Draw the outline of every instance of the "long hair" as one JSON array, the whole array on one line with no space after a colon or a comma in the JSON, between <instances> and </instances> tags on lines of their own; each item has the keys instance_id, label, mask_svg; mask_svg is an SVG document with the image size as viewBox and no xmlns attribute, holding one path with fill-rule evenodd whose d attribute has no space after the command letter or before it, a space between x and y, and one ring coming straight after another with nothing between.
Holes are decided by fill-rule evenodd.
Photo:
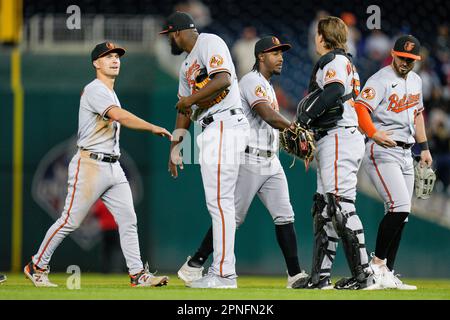
<instances>
[{"instance_id":1,"label":"long hair","mask_svg":"<svg viewBox=\"0 0 450 320\"><path fill-rule=\"evenodd\" d=\"M260 68L259 64L260 62L257 56L254 64L252 68L252 71L258 71L258 73Z\"/></svg>"},{"instance_id":2,"label":"long hair","mask_svg":"<svg viewBox=\"0 0 450 320\"><path fill-rule=\"evenodd\" d=\"M319 20L317 30L318 34L322 36L324 40L325 44L325 48L330 50L339 49L343 49L347 52L347 45L348 29L345 23L340 18L332 16L328 16Z\"/></svg>"}]
</instances>

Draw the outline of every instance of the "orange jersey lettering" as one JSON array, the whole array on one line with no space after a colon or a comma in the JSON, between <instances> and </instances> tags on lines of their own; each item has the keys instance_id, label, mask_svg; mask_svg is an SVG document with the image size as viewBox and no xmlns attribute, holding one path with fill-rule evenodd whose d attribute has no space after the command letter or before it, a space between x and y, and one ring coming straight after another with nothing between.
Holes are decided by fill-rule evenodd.
<instances>
[{"instance_id":1,"label":"orange jersey lettering","mask_svg":"<svg viewBox=\"0 0 450 320\"><path fill-rule=\"evenodd\" d=\"M419 104L420 96L420 94L414 94L416 95L409 94L407 98L406 93L400 101L398 95L394 93L388 99L390 103L387 109L389 111L396 112L394 113L399 113L406 110Z\"/></svg>"},{"instance_id":2,"label":"orange jersey lettering","mask_svg":"<svg viewBox=\"0 0 450 320\"><path fill-rule=\"evenodd\" d=\"M195 76L193 77L194 74L199 70L200 70L200 66L197 61L198 60L194 60L194 61L188 69L187 68L186 74L186 78L190 88L191 88L192 91L195 85Z\"/></svg>"}]
</instances>

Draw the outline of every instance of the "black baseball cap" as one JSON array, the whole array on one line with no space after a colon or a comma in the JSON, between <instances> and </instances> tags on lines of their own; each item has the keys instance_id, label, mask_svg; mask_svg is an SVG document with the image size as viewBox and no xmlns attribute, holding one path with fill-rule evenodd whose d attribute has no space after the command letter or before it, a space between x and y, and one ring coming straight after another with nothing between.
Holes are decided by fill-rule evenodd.
<instances>
[{"instance_id":1,"label":"black baseball cap","mask_svg":"<svg viewBox=\"0 0 450 320\"><path fill-rule=\"evenodd\" d=\"M109 53L114 52L118 53L120 57L121 56L125 54L125 49L120 47L117 47L114 43L110 42L107 41L96 45L94 49L93 49L91 53L91 57L92 61L93 61Z\"/></svg>"},{"instance_id":2,"label":"black baseball cap","mask_svg":"<svg viewBox=\"0 0 450 320\"><path fill-rule=\"evenodd\" d=\"M281 44L278 38L274 36L266 36L257 41L255 45L255 48L254 52L256 58L257 57L259 53L263 53L280 50L284 52L285 51L289 50L292 46L289 44Z\"/></svg>"},{"instance_id":3,"label":"black baseball cap","mask_svg":"<svg viewBox=\"0 0 450 320\"><path fill-rule=\"evenodd\" d=\"M420 43L417 38L411 35L404 35L397 39L394 45L393 52L396 55L401 57L410 58L416 60L421 60L420 51Z\"/></svg>"},{"instance_id":4,"label":"black baseball cap","mask_svg":"<svg viewBox=\"0 0 450 320\"><path fill-rule=\"evenodd\" d=\"M191 15L185 12L183 12L177 11L170 15L167 19L165 23L163 31L159 32L159 34L166 34L170 32L174 32L183 30L188 29L195 29L196 27L193 19Z\"/></svg>"}]
</instances>

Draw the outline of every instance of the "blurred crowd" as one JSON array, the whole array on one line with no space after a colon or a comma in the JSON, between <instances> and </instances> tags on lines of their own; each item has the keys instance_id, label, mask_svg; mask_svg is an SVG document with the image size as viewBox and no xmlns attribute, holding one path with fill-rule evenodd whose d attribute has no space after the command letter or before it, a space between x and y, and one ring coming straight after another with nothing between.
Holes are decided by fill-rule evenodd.
<instances>
[{"instance_id":1,"label":"blurred crowd","mask_svg":"<svg viewBox=\"0 0 450 320\"><path fill-rule=\"evenodd\" d=\"M438 179L436 186L436 190L450 195L450 60L450 42L448 25L444 24L437 27L438 32L431 46L422 46L421 61L416 62L414 71L419 74L423 82L423 95L425 110L424 114L427 124L427 133ZM347 43L348 51L353 57L363 83L373 74L383 67L392 63L391 50L396 38L403 33L408 33L408 29L395 35L389 35L378 29L373 30L366 37L356 26L356 16L350 12L344 12L340 16L349 28L349 38ZM232 47L232 53L235 59L239 77L249 71L254 64L253 51L255 42L259 39L255 27L246 27L243 31L241 36ZM308 28L308 54L313 64L319 58L315 49L314 37L318 22L322 17L330 15L327 11L319 10ZM296 98L291 98L280 85L275 85L280 106L285 113L291 116L296 112Z\"/></svg>"},{"instance_id":2,"label":"blurred crowd","mask_svg":"<svg viewBox=\"0 0 450 320\"><path fill-rule=\"evenodd\" d=\"M414 34L422 43L422 60L416 62L415 71L421 76L423 83L423 94L429 142L438 176L436 190L450 193L450 46L448 16L450 2L442 0L432 0L425 2L411 0L406 3L401 0L393 0L380 4L382 16L380 29L369 30L366 25L367 13L367 4L363 1L348 1L332 0L320 3L320 11L317 3L298 0L280 0L276 2L228 0L224 2L216 2L212 0L169 0L163 1L143 0L127 0L113 5L109 0L79 0L83 13L125 14L151 14L163 18L175 10L189 12L194 18L200 31L215 33L221 36L229 46L235 62L237 74L239 78L251 69L254 63L253 46L260 36L273 34L293 45L292 49L286 52L282 76L274 78L273 82L277 95L282 113L291 117L295 114L297 103L306 92L312 66L318 58L315 51L314 36L318 20L323 16L332 15L340 16L349 28L348 51L352 54L363 85L368 78L382 67L391 63L390 51L396 38L402 34ZM155 45L155 53L161 66L177 78L182 56L174 57L166 53L170 51L166 38L160 36ZM25 19L39 12L65 12L66 5L65 1L44 0L40 1L24 0L24 13Z\"/></svg>"}]
</instances>

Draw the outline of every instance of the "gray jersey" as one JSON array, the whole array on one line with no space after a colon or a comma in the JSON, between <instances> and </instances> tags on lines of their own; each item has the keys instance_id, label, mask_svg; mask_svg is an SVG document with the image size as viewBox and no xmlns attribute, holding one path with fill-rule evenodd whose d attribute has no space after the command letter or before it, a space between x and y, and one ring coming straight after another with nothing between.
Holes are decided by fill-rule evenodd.
<instances>
[{"instance_id":1,"label":"gray jersey","mask_svg":"<svg viewBox=\"0 0 450 320\"><path fill-rule=\"evenodd\" d=\"M119 100L115 92L109 89L102 81L95 79L86 86L83 91L80 99L79 120L78 139L77 144L79 148L93 152L116 155L120 155L119 142L120 124L107 118L106 114L112 107L116 106L121 107Z\"/></svg>"},{"instance_id":2,"label":"gray jersey","mask_svg":"<svg viewBox=\"0 0 450 320\"><path fill-rule=\"evenodd\" d=\"M100 159L96 160L90 157L91 152L116 155L120 155L119 146L119 138L120 124L107 118L106 113L113 107L120 107L120 103L114 91L108 89L104 83L97 79L87 85L83 90L80 101L78 139L77 144L80 149L71 160L68 170L68 191L63 212L60 217L48 230L38 251L32 258L34 263L40 267L48 265L53 254L64 238L79 227L95 202L100 198L114 217L119 229L120 243L130 274L135 274L143 270L143 264L141 258L137 230L137 220L130 187L124 172L119 162L105 162Z\"/></svg>"},{"instance_id":3,"label":"gray jersey","mask_svg":"<svg viewBox=\"0 0 450 320\"><path fill-rule=\"evenodd\" d=\"M394 134L390 137L394 140L409 143L414 143L415 127L415 118L418 113L423 111L422 88L422 83L421 79L415 72L411 71L407 74L407 78L403 79L397 75L392 66L390 65L383 68L369 78L360 94L356 100L367 108L372 115L373 122L377 130L392 130Z\"/></svg>"},{"instance_id":4,"label":"gray jersey","mask_svg":"<svg viewBox=\"0 0 450 320\"><path fill-rule=\"evenodd\" d=\"M204 69L210 77L216 73L221 72L229 72L231 79L231 84L228 88L229 92L223 100L209 108L201 112L196 110L199 108L195 105L192 106L193 113L192 118L193 121L200 121L205 117L213 114L235 108L241 108L241 103L239 93L238 82L230 52L226 44L221 38L213 34L203 33L198 36L196 43L193 48L181 65L179 76L179 87L178 96L191 96L194 92L195 79Z\"/></svg>"},{"instance_id":5,"label":"gray jersey","mask_svg":"<svg viewBox=\"0 0 450 320\"><path fill-rule=\"evenodd\" d=\"M345 89L344 96L352 92L354 86L356 86L356 91L359 91L359 75L353 67L349 59L343 55L339 54L336 54L335 58L321 69L319 68L316 74L316 81L320 88L324 88L328 84L335 82L341 83ZM349 99L344 104L344 111L341 119L337 123L337 125L342 127L349 126L358 126L358 118L353 106L354 102L353 99Z\"/></svg>"},{"instance_id":6,"label":"gray jersey","mask_svg":"<svg viewBox=\"0 0 450 320\"><path fill-rule=\"evenodd\" d=\"M253 107L259 103L268 103L274 110L279 111L279 108L274 89L270 83L262 74L257 71L252 71L243 76L239 83L242 105L246 116L250 125L250 135L249 146L255 148L262 150L268 150L274 152L278 152L279 140L279 130L275 129L262 119L253 108Z\"/></svg>"},{"instance_id":7,"label":"gray jersey","mask_svg":"<svg viewBox=\"0 0 450 320\"><path fill-rule=\"evenodd\" d=\"M344 104L342 119L337 122L337 127L329 130L325 136L317 140L315 158L317 165L317 193L325 195L330 193L337 197L348 199L354 202L339 201L338 209L342 215L348 217L341 226L356 236L351 241L351 246L359 249L352 252L353 257L357 257L358 263L363 269L368 262L362 223L356 212L354 203L356 196L357 174L364 155L364 138L357 128L358 124L358 118L353 106L353 99L349 99ZM330 276L333 263L336 253L339 236L337 227L331 220L329 202L321 211L317 210L316 214L321 216L326 222L321 226L315 223L316 233L326 234L327 240L318 246L314 253L314 267L321 276ZM316 80L320 88L334 82L340 82L345 88L345 95L359 90L359 77L348 58L338 53L333 60L316 73Z\"/></svg>"}]
</instances>

